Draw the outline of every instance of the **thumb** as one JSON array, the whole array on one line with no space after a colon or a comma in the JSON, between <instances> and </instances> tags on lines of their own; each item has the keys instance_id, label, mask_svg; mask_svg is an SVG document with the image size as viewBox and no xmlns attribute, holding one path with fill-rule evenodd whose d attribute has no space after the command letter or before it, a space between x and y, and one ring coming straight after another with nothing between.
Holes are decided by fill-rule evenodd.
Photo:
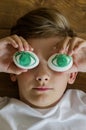
<instances>
[{"instance_id":1,"label":"thumb","mask_svg":"<svg viewBox=\"0 0 86 130\"><path fill-rule=\"evenodd\" d=\"M73 64L73 65L70 69L65 72L68 73L78 72L78 67L77 69L76 65Z\"/></svg>"},{"instance_id":2,"label":"thumb","mask_svg":"<svg viewBox=\"0 0 86 130\"><path fill-rule=\"evenodd\" d=\"M20 74L24 72L27 72L27 69L22 69L18 67L13 63L9 66L8 71L8 73L11 73L19 75Z\"/></svg>"}]
</instances>

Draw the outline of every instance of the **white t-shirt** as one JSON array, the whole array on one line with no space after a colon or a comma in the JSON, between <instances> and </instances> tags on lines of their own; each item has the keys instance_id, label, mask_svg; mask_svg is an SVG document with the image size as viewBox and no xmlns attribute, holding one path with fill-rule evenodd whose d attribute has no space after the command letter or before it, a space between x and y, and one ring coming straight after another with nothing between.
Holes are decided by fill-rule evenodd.
<instances>
[{"instance_id":1,"label":"white t-shirt","mask_svg":"<svg viewBox=\"0 0 86 130\"><path fill-rule=\"evenodd\" d=\"M6 97L4 98L0 98L0 130L86 130L86 93L83 92L78 90L67 90L67 91L57 105L49 109L43 109L45 110L39 109L34 109L32 108L28 105L16 99L12 98L11 99Z\"/></svg>"}]
</instances>

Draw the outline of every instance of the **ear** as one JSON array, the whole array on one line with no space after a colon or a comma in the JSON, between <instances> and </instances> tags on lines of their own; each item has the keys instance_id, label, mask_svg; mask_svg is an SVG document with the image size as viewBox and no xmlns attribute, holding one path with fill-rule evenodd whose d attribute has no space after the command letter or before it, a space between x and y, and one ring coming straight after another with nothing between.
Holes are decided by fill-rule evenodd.
<instances>
[{"instance_id":1,"label":"ear","mask_svg":"<svg viewBox=\"0 0 86 130\"><path fill-rule=\"evenodd\" d=\"M10 74L11 81L15 82L17 79L15 74Z\"/></svg>"},{"instance_id":2,"label":"ear","mask_svg":"<svg viewBox=\"0 0 86 130\"><path fill-rule=\"evenodd\" d=\"M74 73L70 73L68 81L69 84L73 84L75 80L78 73L76 72L72 72Z\"/></svg>"}]
</instances>

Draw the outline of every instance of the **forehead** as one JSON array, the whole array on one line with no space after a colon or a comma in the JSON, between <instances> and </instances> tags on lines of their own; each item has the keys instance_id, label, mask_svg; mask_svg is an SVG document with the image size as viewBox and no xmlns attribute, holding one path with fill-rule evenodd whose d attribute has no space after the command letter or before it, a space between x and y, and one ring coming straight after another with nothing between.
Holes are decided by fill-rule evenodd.
<instances>
[{"instance_id":1,"label":"forehead","mask_svg":"<svg viewBox=\"0 0 86 130\"><path fill-rule=\"evenodd\" d=\"M44 51L50 49L55 46L57 46L60 41L62 41L63 38L61 37L54 37L52 38L40 38L34 39L36 38L32 39L28 39L28 43L33 47L35 51L41 51L39 50Z\"/></svg>"}]
</instances>

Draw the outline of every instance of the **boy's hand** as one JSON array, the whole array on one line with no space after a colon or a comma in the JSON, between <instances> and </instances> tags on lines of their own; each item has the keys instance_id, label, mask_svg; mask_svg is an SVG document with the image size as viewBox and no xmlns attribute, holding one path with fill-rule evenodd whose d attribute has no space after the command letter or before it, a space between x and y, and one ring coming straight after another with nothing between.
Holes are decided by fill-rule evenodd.
<instances>
[{"instance_id":1,"label":"boy's hand","mask_svg":"<svg viewBox=\"0 0 86 130\"><path fill-rule=\"evenodd\" d=\"M76 37L72 38L71 37L67 37L62 44L60 42L61 45L60 46L59 53L65 53L73 57L73 65L71 69L67 71L70 72L86 72L86 40Z\"/></svg>"},{"instance_id":2,"label":"boy's hand","mask_svg":"<svg viewBox=\"0 0 86 130\"><path fill-rule=\"evenodd\" d=\"M34 50L33 49L27 42L25 39L16 35L14 35L1 39L0 40L0 72L4 72L9 73L19 74L23 72L25 72L28 70L21 69L16 66L15 65L13 62L13 54L17 51L25 51L23 50L28 51L28 50L30 51Z\"/></svg>"}]
</instances>

